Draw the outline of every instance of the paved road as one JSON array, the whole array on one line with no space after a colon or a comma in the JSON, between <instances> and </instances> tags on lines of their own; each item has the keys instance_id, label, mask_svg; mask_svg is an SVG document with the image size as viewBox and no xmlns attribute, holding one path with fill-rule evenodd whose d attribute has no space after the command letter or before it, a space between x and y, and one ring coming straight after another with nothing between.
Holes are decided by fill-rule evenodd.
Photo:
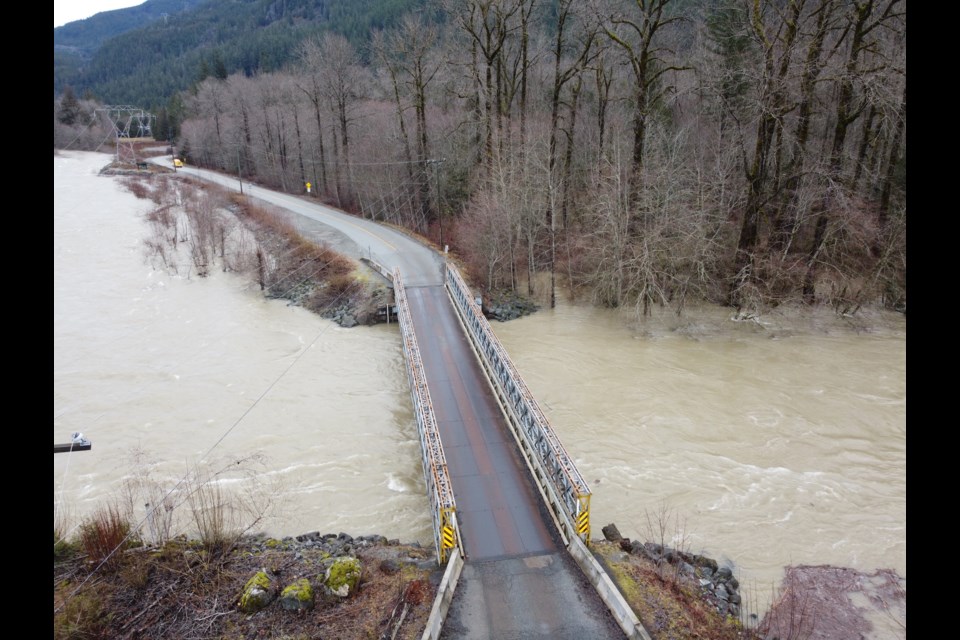
<instances>
[{"instance_id":1,"label":"paved road","mask_svg":"<svg viewBox=\"0 0 960 640\"><path fill-rule=\"evenodd\" d=\"M443 262L440 254L400 232L298 197L272 191L244 183L244 193L297 214L327 229L313 229L314 234L335 233L331 245L358 258L369 253L387 268L400 267L407 290L407 295L452 483L467 560L441 636L451 640L519 640L538 637L565 640L624 638L623 633L561 543L541 498L442 284ZM237 179L190 167L178 171L239 191Z\"/></svg>"},{"instance_id":2,"label":"paved road","mask_svg":"<svg viewBox=\"0 0 960 640\"><path fill-rule=\"evenodd\" d=\"M342 252L351 254L355 258L372 256L381 264L389 268L400 267L407 287L431 285L441 285L443 281L442 269L443 263L440 254L401 232L366 219L362 219L323 205L309 198L280 193L243 182L243 194L287 210L334 231L334 237L330 244ZM239 191L240 185L238 179L188 165L177 172L219 184L234 191ZM167 157L152 161L172 169L172 163Z\"/></svg>"}]
</instances>

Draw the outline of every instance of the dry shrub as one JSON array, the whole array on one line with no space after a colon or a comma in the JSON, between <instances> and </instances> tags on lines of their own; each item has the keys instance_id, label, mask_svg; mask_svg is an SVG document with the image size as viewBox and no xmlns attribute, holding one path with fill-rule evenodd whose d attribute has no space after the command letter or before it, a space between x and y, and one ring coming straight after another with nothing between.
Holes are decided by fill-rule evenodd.
<instances>
[{"instance_id":1,"label":"dry shrub","mask_svg":"<svg viewBox=\"0 0 960 640\"><path fill-rule=\"evenodd\" d=\"M414 605L421 604L429 594L430 589L425 580L417 579L409 583L405 590L403 598L405 602Z\"/></svg>"},{"instance_id":2,"label":"dry shrub","mask_svg":"<svg viewBox=\"0 0 960 640\"><path fill-rule=\"evenodd\" d=\"M256 455L226 462L218 470L208 466L194 468L185 483L186 499L196 534L206 549L217 553L229 550L243 535L262 522L274 505L282 490L275 482L266 481L261 474L264 470L262 456ZM234 488L229 492L222 485L229 481Z\"/></svg>"},{"instance_id":3,"label":"dry shrub","mask_svg":"<svg viewBox=\"0 0 960 640\"><path fill-rule=\"evenodd\" d=\"M129 177L121 180L120 182L124 187L138 198L143 199L150 197L151 191L143 178L133 177Z\"/></svg>"},{"instance_id":4,"label":"dry shrub","mask_svg":"<svg viewBox=\"0 0 960 640\"><path fill-rule=\"evenodd\" d=\"M55 561L59 559L64 559L73 555L77 549L75 545L68 538L70 531L69 518L63 509L57 507L54 514L54 555Z\"/></svg>"},{"instance_id":5,"label":"dry shrub","mask_svg":"<svg viewBox=\"0 0 960 640\"><path fill-rule=\"evenodd\" d=\"M661 502L654 512L645 508L646 532L648 539L659 545L661 552L656 564L660 578L677 586L681 579L682 555L689 552L689 532L684 518L665 502Z\"/></svg>"},{"instance_id":6,"label":"dry shrub","mask_svg":"<svg viewBox=\"0 0 960 640\"><path fill-rule=\"evenodd\" d=\"M354 270L355 266L352 260L335 251L328 246L324 244L322 245L312 245L313 249L313 259L319 268L318 275L324 279L340 276L344 276L351 275Z\"/></svg>"},{"instance_id":7,"label":"dry shrub","mask_svg":"<svg viewBox=\"0 0 960 640\"><path fill-rule=\"evenodd\" d=\"M114 564L119 558L118 552L127 545L131 526L129 521L124 515L116 504L108 504L100 507L84 521L80 528L80 544L90 559L97 563Z\"/></svg>"},{"instance_id":8,"label":"dry shrub","mask_svg":"<svg viewBox=\"0 0 960 640\"><path fill-rule=\"evenodd\" d=\"M209 549L219 549L236 537L235 524L232 515L232 509L220 484L210 479L200 479L198 475L194 480L195 484L190 490L189 504L194 523L201 541Z\"/></svg>"},{"instance_id":9,"label":"dry shrub","mask_svg":"<svg viewBox=\"0 0 960 640\"><path fill-rule=\"evenodd\" d=\"M316 289L306 301L304 306L311 311L322 313L337 306L348 302L363 291L363 285L356 280L350 273L335 275L329 278L323 286Z\"/></svg>"},{"instance_id":10,"label":"dry shrub","mask_svg":"<svg viewBox=\"0 0 960 640\"><path fill-rule=\"evenodd\" d=\"M129 514L133 514L133 519L137 519L142 505L143 515L140 534L143 541L160 547L172 538L176 511L176 496L165 483L154 478L152 473L155 463L142 448L136 447L130 451L130 472L123 482L120 500Z\"/></svg>"},{"instance_id":11,"label":"dry shrub","mask_svg":"<svg viewBox=\"0 0 960 640\"><path fill-rule=\"evenodd\" d=\"M293 237L297 235L296 229L284 216L281 212L272 210L251 204L248 198L236 194L230 197L230 201L236 209L238 216L246 219L251 223L267 231L286 237Z\"/></svg>"},{"instance_id":12,"label":"dry shrub","mask_svg":"<svg viewBox=\"0 0 960 640\"><path fill-rule=\"evenodd\" d=\"M233 194L229 200L236 214L259 238L265 253L260 259L264 271L261 275L261 286L269 287L271 296L296 300L306 300L306 305L313 311L323 311L333 299L342 299L359 292L360 287L355 289L345 281L352 280L356 265L353 260L339 253L323 243L316 243L304 237L290 221L288 215L276 210L252 205L246 197ZM316 300L309 300L315 294Z\"/></svg>"},{"instance_id":13,"label":"dry shrub","mask_svg":"<svg viewBox=\"0 0 960 640\"><path fill-rule=\"evenodd\" d=\"M171 180L166 176L160 175L152 178L153 188L150 193L150 198L152 202L158 206L171 203L176 199Z\"/></svg>"},{"instance_id":14,"label":"dry shrub","mask_svg":"<svg viewBox=\"0 0 960 640\"><path fill-rule=\"evenodd\" d=\"M888 597L896 591L890 585L898 586L900 582L893 572L883 570L870 575L850 568L824 565L820 566L793 566L785 568L785 576L776 598L757 630L765 637L776 637L782 640L841 640L863 638L871 631L871 624L865 616L869 608L858 606L852 597L859 595L865 596L878 610L887 611L902 606L903 623L894 618L901 626L905 638L905 588L901 596Z\"/></svg>"}]
</instances>

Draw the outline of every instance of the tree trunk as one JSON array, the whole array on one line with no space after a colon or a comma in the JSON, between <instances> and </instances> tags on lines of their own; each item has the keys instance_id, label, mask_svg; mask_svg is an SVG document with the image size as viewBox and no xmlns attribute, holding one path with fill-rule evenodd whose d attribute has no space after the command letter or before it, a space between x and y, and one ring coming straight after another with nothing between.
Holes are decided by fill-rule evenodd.
<instances>
[{"instance_id":1,"label":"tree trunk","mask_svg":"<svg viewBox=\"0 0 960 640\"><path fill-rule=\"evenodd\" d=\"M563 177L561 183L562 192L561 199L561 212L562 228L565 233L568 225L567 217L571 190L570 185L572 170L572 160L575 141L575 128L578 110L578 105L582 84L582 76L578 74L572 92L572 99L569 109L569 125L566 131L567 142L563 167Z\"/></svg>"},{"instance_id":2,"label":"tree trunk","mask_svg":"<svg viewBox=\"0 0 960 640\"><path fill-rule=\"evenodd\" d=\"M817 15L817 25L815 33L808 46L801 79L801 96L790 160L785 169L785 181L782 198L774 221L771 247L775 250L788 250L791 244L793 235L798 226L799 210L798 191L803 175L810 131L812 111L815 99L816 83L825 63L821 58L826 35L831 25L833 13L836 7L836 0L824 0L820 5Z\"/></svg>"},{"instance_id":3,"label":"tree trunk","mask_svg":"<svg viewBox=\"0 0 960 640\"><path fill-rule=\"evenodd\" d=\"M307 181L303 157L303 153L301 135L299 124L298 110L295 103L293 109L293 110L297 147L301 184L304 185Z\"/></svg>"},{"instance_id":4,"label":"tree trunk","mask_svg":"<svg viewBox=\"0 0 960 640\"><path fill-rule=\"evenodd\" d=\"M852 17L854 21L853 32L845 72L840 82L836 114L836 120L828 169L830 178L835 181L836 188L842 188L843 151L849 127L862 113L863 105L857 106L855 100L853 81L858 74L860 57L865 48L867 35L888 15L891 8L899 0L891 0L882 15L871 24L869 20L875 4L875 0L866 0L854 4ZM815 301L816 276L818 261L826 235L826 230L833 205L831 193L832 189L827 189L817 208L818 214L813 242L810 249L803 285L803 300L809 304Z\"/></svg>"},{"instance_id":5,"label":"tree trunk","mask_svg":"<svg viewBox=\"0 0 960 640\"><path fill-rule=\"evenodd\" d=\"M326 169L323 129L323 125L320 108L320 102L319 98L312 100L315 108L315 114L317 126L318 144L320 171L319 177L320 181L320 187L323 193L328 193L329 187L327 177L327 169Z\"/></svg>"},{"instance_id":6,"label":"tree trunk","mask_svg":"<svg viewBox=\"0 0 960 640\"><path fill-rule=\"evenodd\" d=\"M882 230L886 225L890 211L890 205L892 189L896 168L900 158L900 150L905 128L906 117L906 103L907 93L905 84L897 116L897 124L893 140L890 147L890 155L887 165L887 169L883 184L880 200L878 221Z\"/></svg>"},{"instance_id":7,"label":"tree trunk","mask_svg":"<svg viewBox=\"0 0 960 640\"><path fill-rule=\"evenodd\" d=\"M798 28L802 2L792 2L790 17L784 17L786 28L782 41L783 50L778 67L775 55L776 41L768 38L759 13L759 2L755 2L753 25L754 33L764 46L764 71L761 98L761 116L758 122L752 163L746 174L748 191L734 263L734 271L728 303L740 308L742 304L742 287L754 277L755 253L759 238L759 225L763 207L769 185L768 164L781 117L787 111L784 84L789 68L789 63Z\"/></svg>"}]
</instances>

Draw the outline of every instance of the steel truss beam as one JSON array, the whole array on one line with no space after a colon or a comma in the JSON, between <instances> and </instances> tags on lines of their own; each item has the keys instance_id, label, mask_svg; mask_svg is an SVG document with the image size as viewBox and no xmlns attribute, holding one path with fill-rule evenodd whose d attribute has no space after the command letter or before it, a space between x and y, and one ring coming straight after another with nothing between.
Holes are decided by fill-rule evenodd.
<instances>
[{"instance_id":1,"label":"steel truss beam","mask_svg":"<svg viewBox=\"0 0 960 640\"><path fill-rule=\"evenodd\" d=\"M433 531L438 562L444 564L453 548L460 548L461 555L465 556L458 525L455 500L441 441L420 352L404 287L399 269L394 268L392 275L397 311L401 332L406 366L421 444L422 463L427 490L431 503L434 526Z\"/></svg>"}]
</instances>

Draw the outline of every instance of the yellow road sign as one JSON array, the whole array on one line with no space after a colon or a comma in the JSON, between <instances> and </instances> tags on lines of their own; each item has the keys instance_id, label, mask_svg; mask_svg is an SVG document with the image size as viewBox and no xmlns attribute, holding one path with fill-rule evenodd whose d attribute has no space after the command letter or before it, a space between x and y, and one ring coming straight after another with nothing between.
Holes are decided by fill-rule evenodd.
<instances>
[{"instance_id":1,"label":"yellow road sign","mask_svg":"<svg viewBox=\"0 0 960 640\"><path fill-rule=\"evenodd\" d=\"M444 549L449 549L454 547L456 543L454 529L449 525L443 527L442 532L442 545Z\"/></svg>"},{"instance_id":2,"label":"yellow road sign","mask_svg":"<svg viewBox=\"0 0 960 640\"><path fill-rule=\"evenodd\" d=\"M589 532L590 527L589 518L589 511L583 511L578 515L577 520L577 530L578 534L582 535Z\"/></svg>"}]
</instances>

